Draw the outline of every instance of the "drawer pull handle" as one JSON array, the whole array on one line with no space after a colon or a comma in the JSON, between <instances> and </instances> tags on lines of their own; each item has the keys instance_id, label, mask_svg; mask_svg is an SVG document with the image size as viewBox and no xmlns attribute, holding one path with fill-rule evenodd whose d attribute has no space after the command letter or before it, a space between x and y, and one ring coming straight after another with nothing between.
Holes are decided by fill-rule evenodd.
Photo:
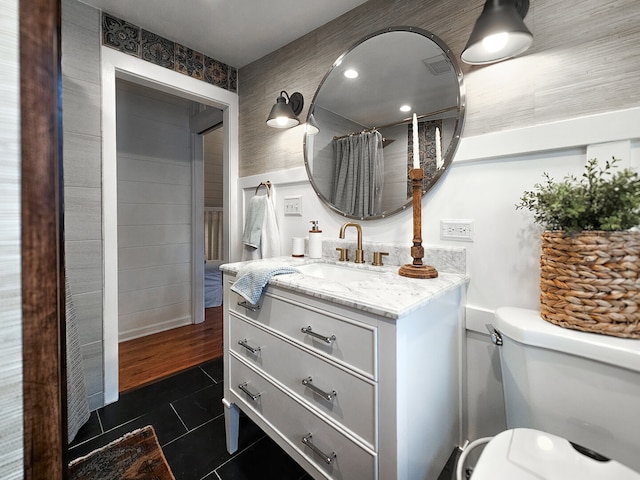
<instances>
[{"instance_id":1,"label":"drawer pull handle","mask_svg":"<svg viewBox=\"0 0 640 480\"><path fill-rule=\"evenodd\" d=\"M310 447L314 453L321 457L326 464L331 465L337 456L335 452L332 452L329 456L323 452L317 447L312 443L312 435L313 434L309 433L302 438L302 443Z\"/></svg>"},{"instance_id":2,"label":"drawer pull handle","mask_svg":"<svg viewBox=\"0 0 640 480\"><path fill-rule=\"evenodd\" d=\"M238 306L243 307L253 312L260 310L260 306L258 305L254 305L250 303L247 301L242 301L237 303Z\"/></svg>"},{"instance_id":3,"label":"drawer pull handle","mask_svg":"<svg viewBox=\"0 0 640 480\"><path fill-rule=\"evenodd\" d=\"M248 382L245 382L238 385L238 388L244 392L246 394L254 401L256 401L261 395L261 393L253 394L255 393L250 392L248 388L247 387Z\"/></svg>"},{"instance_id":4,"label":"drawer pull handle","mask_svg":"<svg viewBox=\"0 0 640 480\"><path fill-rule=\"evenodd\" d=\"M302 379L302 384L310 388L314 392L329 402L333 401L333 398L338 394L334 389L329 393L325 392L316 386L312 382L312 377L309 377Z\"/></svg>"},{"instance_id":5,"label":"drawer pull handle","mask_svg":"<svg viewBox=\"0 0 640 480\"><path fill-rule=\"evenodd\" d=\"M312 331L312 326L308 326L301 329L302 333L304 333L312 336L320 340L321 340L327 344L331 345L332 342L336 340L336 336L335 335L327 336L322 335Z\"/></svg>"},{"instance_id":6,"label":"drawer pull handle","mask_svg":"<svg viewBox=\"0 0 640 480\"><path fill-rule=\"evenodd\" d=\"M252 347L247 343L247 339L242 339L244 340L239 340L238 343L240 345L246 349L253 354L256 354L261 351L261 347Z\"/></svg>"}]
</instances>

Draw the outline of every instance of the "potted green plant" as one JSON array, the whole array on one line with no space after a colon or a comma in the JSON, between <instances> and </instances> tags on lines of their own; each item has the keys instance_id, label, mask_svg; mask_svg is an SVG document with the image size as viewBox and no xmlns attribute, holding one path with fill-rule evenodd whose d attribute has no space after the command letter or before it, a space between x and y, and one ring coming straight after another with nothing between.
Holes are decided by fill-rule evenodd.
<instances>
[{"instance_id":1,"label":"potted green plant","mask_svg":"<svg viewBox=\"0 0 640 480\"><path fill-rule=\"evenodd\" d=\"M600 167L596 159L588 160L581 179L569 174L560 181L555 181L545 172L545 182L535 184L533 190L524 192L515 208L530 210L534 215L534 222L546 228L541 237L541 291L540 300L541 316L549 322L568 328L630 338L640 338L640 232L636 228L640 223L640 175L629 168L614 171L618 160L614 158Z\"/></svg>"}]
</instances>

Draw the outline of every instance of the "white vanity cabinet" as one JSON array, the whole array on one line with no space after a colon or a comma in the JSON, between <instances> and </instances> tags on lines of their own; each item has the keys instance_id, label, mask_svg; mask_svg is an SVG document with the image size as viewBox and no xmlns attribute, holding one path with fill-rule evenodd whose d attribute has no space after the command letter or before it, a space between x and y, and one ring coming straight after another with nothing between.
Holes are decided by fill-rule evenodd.
<instances>
[{"instance_id":1,"label":"white vanity cabinet","mask_svg":"<svg viewBox=\"0 0 640 480\"><path fill-rule=\"evenodd\" d=\"M454 448L460 444L460 351L464 287L463 282L440 293L432 300L404 316L392 318L326 300L281 286L268 285L256 308L248 304L229 288L235 275L225 271L224 323L225 387L224 399L228 449L232 454L237 448L239 409L255 422L314 478L351 480L436 479Z\"/></svg>"}]
</instances>

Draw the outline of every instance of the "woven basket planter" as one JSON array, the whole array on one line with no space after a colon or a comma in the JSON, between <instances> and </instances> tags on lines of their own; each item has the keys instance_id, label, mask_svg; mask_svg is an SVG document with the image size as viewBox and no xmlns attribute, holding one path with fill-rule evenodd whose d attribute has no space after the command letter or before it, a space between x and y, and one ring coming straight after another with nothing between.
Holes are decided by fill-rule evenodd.
<instances>
[{"instance_id":1,"label":"woven basket planter","mask_svg":"<svg viewBox=\"0 0 640 480\"><path fill-rule=\"evenodd\" d=\"M587 231L571 236L558 232L543 232L542 237L540 294L541 317L547 321L566 328L628 338L640 338L640 232L616 232Z\"/></svg>"}]
</instances>

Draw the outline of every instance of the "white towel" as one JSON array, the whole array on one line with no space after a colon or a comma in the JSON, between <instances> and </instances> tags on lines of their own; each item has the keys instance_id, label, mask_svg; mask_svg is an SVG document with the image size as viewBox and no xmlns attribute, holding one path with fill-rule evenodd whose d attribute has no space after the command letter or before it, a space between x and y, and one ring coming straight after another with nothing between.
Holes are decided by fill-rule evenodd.
<instances>
[{"instance_id":1,"label":"white towel","mask_svg":"<svg viewBox=\"0 0 640 480\"><path fill-rule=\"evenodd\" d=\"M246 216L242 241L244 245L256 249L260 247L260 243L265 214L265 209L267 196L253 196L250 201Z\"/></svg>"},{"instance_id":2,"label":"white towel","mask_svg":"<svg viewBox=\"0 0 640 480\"><path fill-rule=\"evenodd\" d=\"M264 220L261 239L261 247L262 258L268 258L277 257L281 255L280 239L275 209L273 203L270 198L266 202Z\"/></svg>"},{"instance_id":3,"label":"white towel","mask_svg":"<svg viewBox=\"0 0 640 480\"><path fill-rule=\"evenodd\" d=\"M264 211L263 222L260 231L261 233L257 248L249 246L244 242L242 260L253 260L265 258L277 257L281 255L280 239L275 210L271 198L266 196L261 196L264 200Z\"/></svg>"},{"instance_id":4,"label":"white towel","mask_svg":"<svg viewBox=\"0 0 640 480\"><path fill-rule=\"evenodd\" d=\"M272 276L282 274L295 273L299 272L297 268L292 267L285 263L269 261L270 262L252 262L241 268L238 272L236 280L231 287L231 290L240 295L253 305L257 304L264 288Z\"/></svg>"}]
</instances>

